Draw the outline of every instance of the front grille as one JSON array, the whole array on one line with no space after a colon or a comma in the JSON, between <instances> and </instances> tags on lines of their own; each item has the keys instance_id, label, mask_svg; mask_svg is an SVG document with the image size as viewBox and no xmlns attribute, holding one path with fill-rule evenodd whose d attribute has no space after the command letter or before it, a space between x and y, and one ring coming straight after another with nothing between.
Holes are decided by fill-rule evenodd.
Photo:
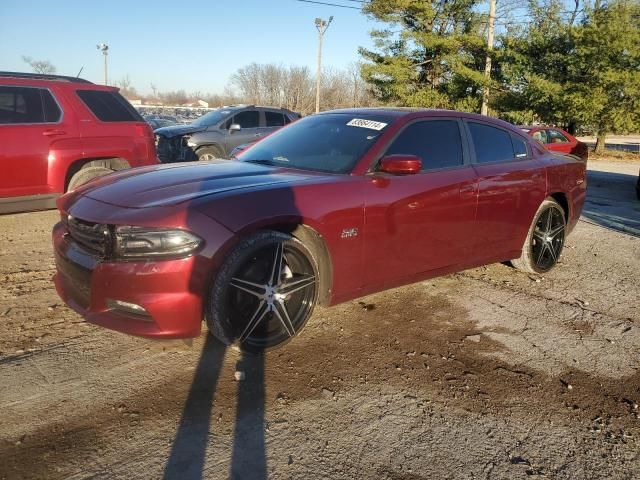
<instances>
[{"instance_id":1,"label":"front grille","mask_svg":"<svg viewBox=\"0 0 640 480\"><path fill-rule=\"evenodd\" d=\"M168 163L186 161L193 161L198 159L192 148L187 145L188 138L184 136L178 136L171 138L167 138L161 135L156 135L156 149L158 157L162 163Z\"/></svg>"},{"instance_id":2,"label":"front grille","mask_svg":"<svg viewBox=\"0 0 640 480\"><path fill-rule=\"evenodd\" d=\"M69 215L66 222L68 231L71 238L82 248L90 252L105 257L108 252L110 238L110 234L108 226L104 224L95 223L82 220Z\"/></svg>"}]
</instances>

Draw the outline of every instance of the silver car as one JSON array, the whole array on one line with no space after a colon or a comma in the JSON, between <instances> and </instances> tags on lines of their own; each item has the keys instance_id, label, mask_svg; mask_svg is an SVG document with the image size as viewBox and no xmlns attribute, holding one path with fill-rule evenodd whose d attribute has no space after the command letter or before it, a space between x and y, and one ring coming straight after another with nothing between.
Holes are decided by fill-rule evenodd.
<instances>
[{"instance_id":1,"label":"silver car","mask_svg":"<svg viewBox=\"0 0 640 480\"><path fill-rule=\"evenodd\" d=\"M239 145L253 143L265 136L299 118L299 114L285 109L270 107L259 107L252 105L232 105L211 111L187 125L177 125L161 128L154 131L158 156L163 163L202 160L211 160L217 158L228 158L232 150Z\"/></svg>"}]
</instances>

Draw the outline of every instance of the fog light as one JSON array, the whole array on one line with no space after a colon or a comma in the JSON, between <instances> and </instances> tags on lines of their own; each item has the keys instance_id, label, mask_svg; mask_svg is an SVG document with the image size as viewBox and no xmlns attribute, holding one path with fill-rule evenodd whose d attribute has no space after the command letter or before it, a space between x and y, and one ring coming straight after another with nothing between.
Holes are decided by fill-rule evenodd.
<instances>
[{"instance_id":1,"label":"fog light","mask_svg":"<svg viewBox=\"0 0 640 480\"><path fill-rule=\"evenodd\" d=\"M119 311L140 316L150 317L149 313L141 306L133 303L117 300L111 299L107 299L107 307L110 309Z\"/></svg>"}]
</instances>

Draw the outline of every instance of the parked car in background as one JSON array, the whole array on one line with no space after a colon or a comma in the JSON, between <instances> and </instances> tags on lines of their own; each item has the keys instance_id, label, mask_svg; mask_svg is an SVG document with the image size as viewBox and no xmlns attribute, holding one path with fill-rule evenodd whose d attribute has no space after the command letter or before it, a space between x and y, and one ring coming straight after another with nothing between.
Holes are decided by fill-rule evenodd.
<instances>
[{"instance_id":1,"label":"parked car in background","mask_svg":"<svg viewBox=\"0 0 640 480\"><path fill-rule=\"evenodd\" d=\"M92 323L131 334L156 338L185 338L199 336L203 317L213 335L227 343L238 342L243 349L256 351L281 345L300 332L316 304L330 305L389 288L490 263L508 261L525 272L544 273L554 267L562 252L565 239L578 221L586 195L586 164L576 158L554 155L509 123L479 115L452 111L389 109L351 109L325 112L302 119L256 143L233 160L150 167L101 178L59 199L61 222L52 230L57 268L54 282L61 299Z\"/></svg>"},{"instance_id":2,"label":"parked car in background","mask_svg":"<svg viewBox=\"0 0 640 480\"><path fill-rule=\"evenodd\" d=\"M228 158L232 150L239 145L243 144L252 143L299 118L298 114L285 109L266 107L257 107L253 105L232 105L211 111L187 125L178 125L159 129L155 131L156 144L160 161L166 163L200 160L210 160L218 158Z\"/></svg>"},{"instance_id":3,"label":"parked car in background","mask_svg":"<svg viewBox=\"0 0 640 480\"><path fill-rule=\"evenodd\" d=\"M520 128L533 138L543 144L546 149L557 152L574 155L586 162L588 158L588 146L584 143L578 140L567 132L557 127L539 126L521 126Z\"/></svg>"},{"instance_id":4,"label":"parked car in background","mask_svg":"<svg viewBox=\"0 0 640 480\"><path fill-rule=\"evenodd\" d=\"M160 118L154 118L144 117L144 120L150 125L153 130L160 128L176 125L178 123L176 122L168 119Z\"/></svg>"},{"instance_id":5,"label":"parked car in background","mask_svg":"<svg viewBox=\"0 0 640 480\"><path fill-rule=\"evenodd\" d=\"M0 178L0 213L53 208L57 197L96 177L134 166L154 165L158 163L151 129L136 111L118 92L118 88L96 85L80 78L12 72L0 72Z\"/></svg>"}]
</instances>

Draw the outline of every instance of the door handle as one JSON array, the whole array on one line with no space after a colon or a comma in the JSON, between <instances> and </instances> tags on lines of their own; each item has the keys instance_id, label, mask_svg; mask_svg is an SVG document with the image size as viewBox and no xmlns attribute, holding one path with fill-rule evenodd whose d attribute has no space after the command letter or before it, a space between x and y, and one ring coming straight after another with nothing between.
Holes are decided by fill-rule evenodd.
<instances>
[{"instance_id":1,"label":"door handle","mask_svg":"<svg viewBox=\"0 0 640 480\"><path fill-rule=\"evenodd\" d=\"M65 131L57 129L53 129L51 130L46 130L41 133L45 136L52 136L65 135L66 133Z\"/></svg>"},{"instance_id":2,"label":"door handle","mask_svg":"<svg viewBox=\"0 0 640 480\"><path fill-rule=\"evenodd\" d=\"M258 137L262 136L262 133L256 133L255 132L254 137Z\"/></svg>"}]
</instances>

